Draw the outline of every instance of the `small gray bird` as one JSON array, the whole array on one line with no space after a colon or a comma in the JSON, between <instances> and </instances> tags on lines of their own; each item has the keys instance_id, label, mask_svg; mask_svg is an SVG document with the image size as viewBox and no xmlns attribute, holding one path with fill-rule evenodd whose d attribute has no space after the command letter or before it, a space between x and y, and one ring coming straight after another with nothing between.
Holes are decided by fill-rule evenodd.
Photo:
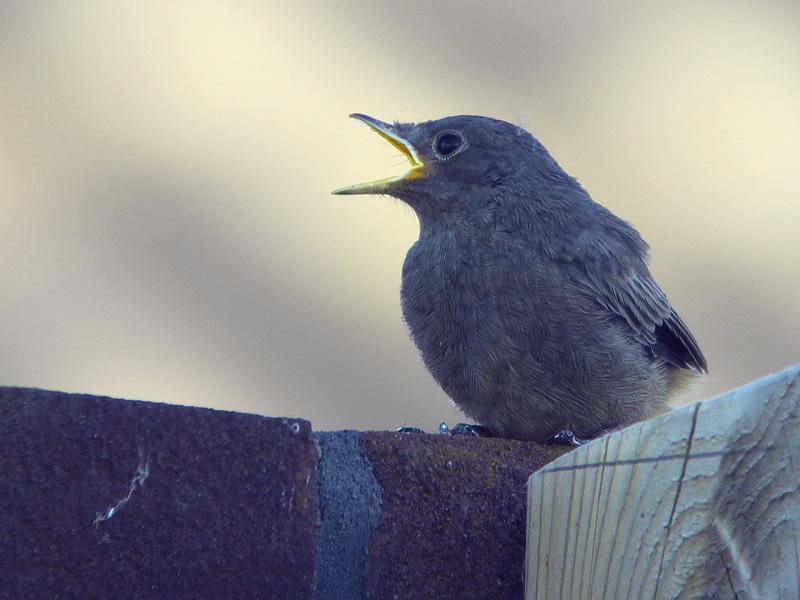
<instances>
[{"instance_id":1,"label":"small gray bird","mask_svg":"<svg viewBox=\"0 0 800 600\"><path fill-rule=\"evenodd\" d=\"M420 235L403 262L401 299L403 315L428 370L461 410L493 435L542 442L564 432L585 439L654 415L691 372L707 372L707 365L697 343L646 267L648 247L634 228L595 202L576 180L564 172L539 141L519 126L483 116L454 116L417 124L397 123L391 125L362 114L353 114L404 154L411 166L403 175L337 189L336 194L389 194L407 203L419 217Z\"/></svg>"}]
</instances>

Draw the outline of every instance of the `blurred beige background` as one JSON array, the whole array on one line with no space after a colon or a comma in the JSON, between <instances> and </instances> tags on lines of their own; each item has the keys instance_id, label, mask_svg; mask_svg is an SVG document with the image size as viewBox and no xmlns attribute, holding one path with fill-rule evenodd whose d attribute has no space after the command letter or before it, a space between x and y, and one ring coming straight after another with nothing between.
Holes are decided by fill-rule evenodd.
<instances>
[{"instance_id":1,"label":"blurred beige background","mask_svg":"<svg viewBox=\"0 0 800 600\"><path fill-rule=\"evenodd\" d=\"M151 2L3 0L0 14L0 384L41 387L310 418L317 428L390 428L406 423L433 429L439 421L460 419L423 367L402 325L398 296L401 263L418 230L412 211L385 197L331 197L332 188L391 174L398 154L346 114L357 110L385 119L420 120L458 113L486 114L520 123L533 132L597 200L634 224L653 247L652 270L696 336L711 364L703 395L712 395L800 360L800 181L797 174L800 131L800 5L796 2L409 2Z\"/></svg>"}]
</instances>

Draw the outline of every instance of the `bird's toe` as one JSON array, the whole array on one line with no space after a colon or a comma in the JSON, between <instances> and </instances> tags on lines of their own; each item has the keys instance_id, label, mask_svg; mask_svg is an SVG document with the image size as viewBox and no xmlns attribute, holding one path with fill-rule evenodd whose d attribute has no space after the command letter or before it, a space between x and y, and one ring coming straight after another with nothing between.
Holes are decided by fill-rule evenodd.
<instances>
[{"instance_id":1,"label":"bird's toe","mask_svg":"<svg viewBox=\"0 0 800 600\"><path fill-rule=\"evenodd\" d=\"M545 443L549 445L567 445L577 447L585 444L588 440L578 437L570 430L563 430L556 433L547 439Z\"/></svg>"},{"instance_id":2,"label":"bird's toe","mask_svg":"<svg viewBox=\"0 0 800 600\"><path fill-rule=\"evenodd\" d=\"M452 429L448 428L446 424L442 423L439 428L440 433L444 434L468 436L471 437L479 437L483 438L488 437L493 437L490 431L484 426L476 424L462 423L455 424Z\"/></svg>"},{"instance_id":3,"label":"bird's toe","mask_svg":"<svg viewBox=\"0 0 800 600\"><path fill-rule=\"evenodd\" d=\"M395 429L394 431L400 433L425 433L422 429L412 426L402 426Z\"/></svg>"}]
</instances>

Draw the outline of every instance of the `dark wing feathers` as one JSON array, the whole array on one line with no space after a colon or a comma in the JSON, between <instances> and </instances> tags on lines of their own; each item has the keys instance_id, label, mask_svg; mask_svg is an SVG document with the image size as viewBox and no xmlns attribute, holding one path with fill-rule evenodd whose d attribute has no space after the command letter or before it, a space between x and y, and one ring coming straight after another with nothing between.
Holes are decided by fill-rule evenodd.
<instances>
[{"instance_id":1,"label":"dark wing feathers","mask_svg":"<svg viewBox=\"0 0 800 600\"><path fill-rule=\"evenodd\" d=\"M657 330L657 342L653 349L655 355L661 356L668 362L684 368L692 368L707 373L707 363L695 339L685 324L673 310L670 318L665 321L665 326Z\"/></svg>"},{"instance_id":2,"label":"dark wing feathers","mask_svg":"<svg viewBox=\"0 0 800 600\"><path fill-rule=\"evenodd\" d=\"M707 373L707 363L696 341L677 313L672 309L666 296L650 275L644 262L639 260L633 265L624 265L619 259L606 255L599 261L596 254L594 260L584 261L580 281L603 307L624 320L630 328L634 338L658 357L669 363L681 368L688 368Z\"/></svg>"}]
</instances>

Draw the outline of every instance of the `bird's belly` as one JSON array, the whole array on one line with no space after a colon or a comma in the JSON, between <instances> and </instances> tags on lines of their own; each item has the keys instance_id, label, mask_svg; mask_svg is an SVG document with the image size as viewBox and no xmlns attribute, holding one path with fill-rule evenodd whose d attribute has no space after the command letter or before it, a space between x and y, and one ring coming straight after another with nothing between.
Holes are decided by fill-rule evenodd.
<instances>
[{"instance_id":1,"label":"bird's belly","mask_svg":"<svg viewBox=\"0 0 800 600\"><path fill-rule=\"evenodd\" d=\"M463 396L467 382L466 374L469 364L474 357L473 349L477 326L475 317L476 307L469 305L469 292L466 297L447 286L437 286L437 290L425 289L415 290L413 286L404 285L402 306L404 318L408 326L412 339L419 350L426 366L435 378L449 395L455 399L459 396Z\"/></svg>"}]
</instances>

